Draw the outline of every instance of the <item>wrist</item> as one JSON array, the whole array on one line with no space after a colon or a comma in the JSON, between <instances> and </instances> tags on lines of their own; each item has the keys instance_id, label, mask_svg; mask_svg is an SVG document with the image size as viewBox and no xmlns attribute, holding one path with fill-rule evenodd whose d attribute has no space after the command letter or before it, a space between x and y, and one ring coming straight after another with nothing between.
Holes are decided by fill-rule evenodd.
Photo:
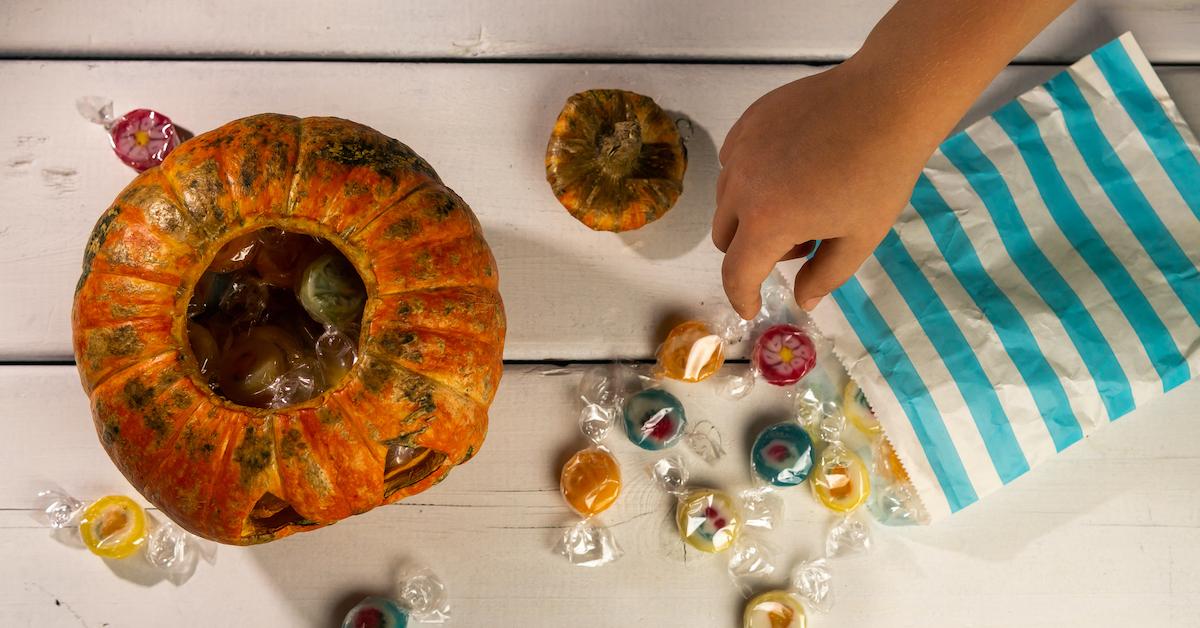
<instances>
[{"instance_id":1,"label":"wrist","mask_svg":"<svg viewBox=\"0 0 1200 628\"><path fill-rule=\"evenodd\" d=\"M959 119L961 115L954 106L950 106L933 90L924 89L914 82L912 74L890 62L860 51L830 71L836 76L837 88L843 95L847 108L859 117L862 125L890 145L917 154L924 160L943 140Z\"/></svg>"}]
</instances>

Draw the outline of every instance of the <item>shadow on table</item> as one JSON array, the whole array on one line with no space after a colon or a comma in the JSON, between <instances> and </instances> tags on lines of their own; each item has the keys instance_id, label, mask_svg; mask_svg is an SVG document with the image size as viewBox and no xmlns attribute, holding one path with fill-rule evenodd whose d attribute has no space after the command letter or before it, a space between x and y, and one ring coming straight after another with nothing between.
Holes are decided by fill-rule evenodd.
<instances>
[{"instance_id":1,"label":"shadow on table","mask_svg":"<svg viewBox=\"0 0 1200 628\"><path fill-rule=\"evenodd\" d=\"M679 257L699 246L709 246L712 217L715 210L716 182L719 167L714 140L707 130L681 112L667 111L668 116L677 121L687 149L688 164L684 182L684 191L675 206L660 219L637 230L622 233L619 237L633 251L649 259L670 259Z\"/></svg>"},{"instance_id":2,"label":"shadow on table","mask_svg":"<svg viewBox=\"0 0 1200 628\"><path fill-rule=\"evenodd\" d=\"M1050 461L976 504L954 515L950 519L932 525L884 530L887 535L894 535L914 545L943 550L995 562L1007 561L1017 556L1040 539L1089 515L1106 503L1132 492L1145 488L1145 476L1119 473L1098 474L1079 484L1069 498L1048 506L1040 503L1031 503L1031 496L1037 498L1039 492L1060 492L1053 488L1041 488L1056 472L1073 462L1059 459ZM894 538L887 545L887 551L904 555L905 560L913 564L919 563L907 543L900 543ZM1113 433L1123 429L1139 429L1127 420L1105 428L1106 437L1120 437ZM995 534L981 534L980 530L995 528ZM1084 441L1075 447L1087 447L1090 441ZM986 537L987 543L977 543L980 537ZM1072 483L1079 479L1072 476Z\"/></svg>"}]
</instances>

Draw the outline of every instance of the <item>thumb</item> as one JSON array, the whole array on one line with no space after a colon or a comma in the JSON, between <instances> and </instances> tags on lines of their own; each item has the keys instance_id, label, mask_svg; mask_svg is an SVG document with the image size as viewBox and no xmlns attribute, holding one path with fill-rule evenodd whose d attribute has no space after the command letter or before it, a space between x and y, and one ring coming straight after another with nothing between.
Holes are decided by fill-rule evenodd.
<instances>
[{"instance_id":1,"label":"thumb","mask_svg":"<svg viewBox=\"0 0 1200 628\"><path fill-rule=\"evenodd\" d=\"M819 303L820 299L839 287L853 275L878 243L878 239L842 237L835 239L822 241L812 258L803 265L796 275L794 291L796 301L805 311L810 311Z\"/></svg>"}]
</instances>

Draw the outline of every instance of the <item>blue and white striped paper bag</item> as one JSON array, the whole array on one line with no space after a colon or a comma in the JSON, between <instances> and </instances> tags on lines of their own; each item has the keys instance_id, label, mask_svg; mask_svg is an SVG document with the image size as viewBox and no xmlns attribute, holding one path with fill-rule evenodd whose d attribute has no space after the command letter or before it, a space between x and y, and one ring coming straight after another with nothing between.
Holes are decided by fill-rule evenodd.
<instances>
[{"instance_id":1,"label":"blue and white striped paper bag","mask_svg":"<svg viewBox=\"0 0 1200 628\"><path fill-rule=\"evenodd\" d=\"M873 406L934 521L968 506L1107 423L1190 379L1200 371L1200 172L1197 142L1132 36L1126 34L943 143L927 165L899 222L854 278L816 308L813 317Z\"/></svg>"}]
</instances>

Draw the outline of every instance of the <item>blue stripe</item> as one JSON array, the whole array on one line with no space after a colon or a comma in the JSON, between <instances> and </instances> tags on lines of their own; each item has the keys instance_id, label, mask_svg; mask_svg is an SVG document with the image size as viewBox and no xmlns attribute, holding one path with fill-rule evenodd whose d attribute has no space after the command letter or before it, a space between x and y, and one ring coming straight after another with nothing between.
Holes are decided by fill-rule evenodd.
<instances>
[{"instance_id":1,"label":"blue stripe","mask_svg":"<svg viewBox=\"0 0 1200 628\"><path fill-rule=\"evenodd\" d=\"M966 403L995 468L1002 481L1006 484L1029 470L1029 464L1013 432L1011 423L996 393L994 384L988 377L972 348L941 299L903 245L894 231L890 230L874 253L880 264L895 285L944 363Z\"/></svg>"},{"instance_id":2,"label":"blue stripe","mask_svg":"<svg viewBox=\"0 0 1200 628\"><path fill-rule=\"evenodd\" d=\"M1112 349L1084 305L1071 287L1038 247L1018 210L1006 184L993 164L964 132L945 141L941 148L946 157L961 171L989 211L1008 256L1042 299L1057 316L1096 383L1110 417L1118 417L1132 410L1134 405L1130 384Z\"/></svg>"},{"instance_id":3,"label":"blue stripe","mask_svg":"<svg viewBox=\"0 0 1200 628\"><path fill-rule=\"evenodd\" d=\"M1163 366L1174 364L1187 365L1168 329L1125 267L1107 245L1102 236L1085 214L1070 191L1042 138L1034 121L1018 102L1013 101L992 115L1019 150L1052 217L1064 235L1104 285L1142 343L1151 361L1164 379Z\"/></svg>"},{"instance_id":4,"label":"blue stripe","mask_svg":"<svg viewBox=\"0 0 1200 628\"><path fill-rule=\"evenodd\" d=\"M1200 275L1139 188L1101 131L1093 114L1078 87L1068 73L1062 73L1046 83L1046 88L1062 111L1067 128L1089 169L1112 203L1194 320L1200 325ZM1166 391L1190 379L1187 363L1155 365L1159 370Z\"/></svg>"},{"instance_id":5,"label":"blue stripe","mask_svg":"<svg viewBox=\"0 0 1200 628\"><path fill-rule=\"evenodd\" d=\"M930 394L911 361L883 318L856 278L852 278L832 294L837 304L895 395L910 422L952 512L956 512L979 499Z\"/></svg>"},{"instance_id":6,"label":"blue stripe","mask_svg":"<svg viewBox=\"0 0 1200 628\"><path fill-rule=\"evenodd\" d=\"M1061 451L1083 437L1082 429L1072 411L1068 396L1057 375L1044 355L1035 336L1018 310L985 270L972 244L952 210L936 191L925 176L921 174L910 202L926 224L936 244L958 281L993 327L1002 345L1028 386L1057 450Z\"/></svg>"},{"instance_id":7,"label":"blue stripe","mask_svg":"<svg viewBox=\"0 0 1200 628\"><path fill-rule=\"evenodd\" d=\"M1141 133L1174 185L1194 214L1200 220L1200 163L1164 110L1134 65L1121 41L1117 40L1096 51L1092 56L1123 107Z\"/></svg>"}]
</instances>

